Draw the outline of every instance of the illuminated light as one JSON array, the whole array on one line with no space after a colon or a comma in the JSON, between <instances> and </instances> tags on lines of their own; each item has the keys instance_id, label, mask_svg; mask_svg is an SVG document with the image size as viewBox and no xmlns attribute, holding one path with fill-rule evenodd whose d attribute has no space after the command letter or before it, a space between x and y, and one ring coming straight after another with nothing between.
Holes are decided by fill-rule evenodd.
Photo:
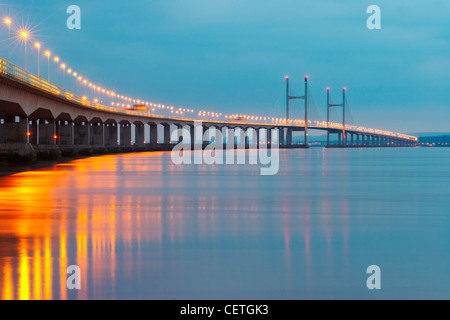
<instances>
[{"instance_id":1,"label":"illuminated light","mask_svg":"<svg viewBox=\"0 0 450 320\"><path fill-rule=\"evenodd\" d=\"M286 74L285 79L288 80L289 78L288 74L287 76Z\"/></svg>"},{"instance_id":2,"label":"illuminated light","mask_svg":"<svg viewBox=\"0 0 450 320\"><path fill-rule=\"evenodd\" d=\"M27 136L31 136L31 132L27 132Z\"/></svg>"},{"instance_id":3,"label":"illuminated light","mask_svg":"<svg viewBox=\"0 0 450 320\"><path fill-rule=\"evenodd\" d=\"M59 57L55 57L54 60L55 62L59 62L60 61Z\"/></svg>"},{"instance_id":4,"label":"illuminated light","mask_svg":"<svg viewBox=\"0 0 450 320\"><path fill-rule=\"evenodd\" d=\"M330 88L328 87L325 89L328 91L330 91Z\"/></svg>"},{"instance_id":5,"label":"illuminated light","mask_svg":"<svg viewBox=\"0 0 450 320\"><path fill-rule=\"evenodd\" d=\"M78 75L77 72L74 72L73 75L75 77Z\"/></svg>"},{"instance_id":6,"label":"illuminated light","mask_svg":"<svg viewBox=\"0 0 450 320\"><path fill-rule=\"evenodd\" d=\"M94 102L97 103L98 101L98 99L94 99Z\"/></svg>"},{"instance_id":7,"label":"illuminated light","mask_svg":"<svg viewBox=\"0 0 450 320\"><path fill-rule=\"evenodd\" d=\"M84 80L83 83L86 84L87 84L87 80Z\"/></svg>"},{"instance_id":8,"label":"illuminated light","mask_svg":"<svg viewBox=\"0 0 450 320\"><path fill-rule=\"evenodd\" d=\"M52 137L56 140L58 137L59 136L55 135Z\"/></svg>"},{"instance_id":9,"label":"illuminated light","mask_svg":"<svg viewBox=\"0 0 450 320\"><path fill-rule=\"evenodd\" d=\"M66 71L70 74L73 72L71 71L73 70L69 69Z\"/></svg>"},{"instance_id":10,"label":"illuminated light","mask_svg":"<svg viewBox=\"0 0 450 320\"><path fill-rule=\"evenodd\" d=\"M84 95L82 98L82 100L86 100L87 99Z\"/></svg>"},{"instance_id":11,"label":"illuminated light","mask_svg":"<svg viewBox=\"0 0 450 320\"><path fill-rule=\"evenodd\" d=\"M45 51L45 55L49 57L50 57L51 53L50 51Z\"/></svg>"},{"instance_id":12,"label":"illuminated light","mask_svg":"<svg viewBox=\"0 0 450 320\"><path fill-rule=\"evenodd\" d=\"M11 23L11 19L9 18L5 18L4 20L5 24L6 24L10 25Z\"/></svg>"},{"instance_id":13,"label":"illuminated light","mask_svg":"<svg viewBox=\"0 0 450 320\"><path fill-rule=\"evenodd\" d=\"M305 77L305 79L306 81L309 77L307 74Z\"/></svg>"},{"instance_id":14,"label":"illuminated light","mask_svg":"<svg viewBox=\"0 0 450 320\"><path fill-rule=\"evenodd\" d=\"M66 67L66 65L65 64L61 64L61 68L65 69Z\"/></svg>"},{"instance_id":15,"label":"illuminated light","mask_svg":"<svg viewBox=\"0 0 450 320\"><path fill-rule=\"evenodd\" d=\"M26 31L22 31L20 34L22 38L27 39L28 37L28 33Z\"/></svg>"},{"instance_id":16,"label":"illuminated light","mask_svg":"<svg viewBox=\"0 0 450 320\"><path fill-rule=\"evenodd\" d=\"M35 47L39 49L41 45L39 44L41 43L35 43Z\"/></svg>"},{"instance_id":17,"label":"illuminated light","mask_svg":"<svg viewBox=\"0 0 450 320\"><path fill-rule=\"evenodd\" d=\"M346 91L346 89L348 88L344 87L343 90Z\"/></svg>"},{"instance_id":18,"label":"illuminated light","mask_svg":"<svg viewBox=\"0 0 450 320\"><path fill-rule=\"evenodd\" d=\"M81 81L82 79L81 75L80 77L79 75L78 80Z\"/></svg>"}]
</instances>

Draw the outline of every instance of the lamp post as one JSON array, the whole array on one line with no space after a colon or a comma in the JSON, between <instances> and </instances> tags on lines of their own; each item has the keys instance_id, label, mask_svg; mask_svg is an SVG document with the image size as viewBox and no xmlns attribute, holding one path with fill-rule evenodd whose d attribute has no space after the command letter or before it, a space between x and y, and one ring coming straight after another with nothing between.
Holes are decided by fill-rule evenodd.
<instances>
[{"instance_id":1,"label":"lamp post","mask_svg":"<svg viewBox=\"0 0 450 320\"><path fill-rule=\"evenodd\" d=\"M51 53L50 51L46 51L45 54L47 56L48 60L48 82L50 82L50 57Z\"/></svg>"},{"instance_id":2,"label":"lamp post","mask_svg":"<svg viewBox=\"0 0 450 320\"><path fill-rule=\"evenodd\" d=\"M27 47L28 33L26 31L22 31L20 34L23 39L23 40L25 44L25 70L27 70Z\"/></svg>"},{"instance_id":3,"label":"lamp post","mask_svg":"<svg viewBox=\"0 0 450 320\"><path fill-rule=\"evenodd\" d=\"M61 68L63 69L63 88L65 91L65 70L66 66L65 64L61 64Z\"/></svg>"},{"instance_id":4,"label":"lamp post","mask_svg":"<svg viewBox=\"0 0 450 320\"><path fill-rule=\"evenodd\" d=\"M5 24L9 25L8 26L9 34L9 61L11 61L11 19L9 18L5 18Z\"/></svg>"},{"instance_id":5,"label":"lamp post","mask_svg":"<svg viewBox=\"0 0 450 320\"><path fill-rule=\"evenodd\" d=\"M56 71L55 76L56 74L55 80L55 84L58 85L58 80L59 62L60 61L59 57L55 57L54 60L58 66L56 69Z\"/></svg>"},{"instance_id":6,"label":"lamp post","mask_svg":"<svg viewBox=\"0 0 450 320\"><path fill-rule=\"evenodd\" d=\"M38 52L38 77L40 77L40 45L41 47L40 43L35 43L35 47L37 48Z\"/></svg>"}]
</instances>

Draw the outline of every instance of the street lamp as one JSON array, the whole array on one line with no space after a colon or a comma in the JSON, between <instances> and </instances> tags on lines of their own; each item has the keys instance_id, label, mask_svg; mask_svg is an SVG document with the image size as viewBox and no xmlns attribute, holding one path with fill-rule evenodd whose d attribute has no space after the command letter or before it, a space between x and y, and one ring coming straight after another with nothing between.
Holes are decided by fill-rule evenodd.
<instances>
[{"instance_id":1,"label":"street lamp","mask_svg":"<svg viewBox=\"0 0 450 320\"><path fill-rule=\"evenodd\" d=\"M37 55L38 59L38 77L40 77L40 45L41 47L40 43L35 43L35 46L38 50L38 57Z\"/></svg>"},{"instance_id":2,"label":"street lamp","mask_svg":"<svg viewBox=\"0 0 450 320\"><path fill-rule=\"evenodd\" d=\"M11 61L11 19L9 18L5 18L4 22L8 25L9 35L9 61Z\"/></svg>"},{"instance_id":3,"label":"street lamp","mask_svg":"<svg viewBox=\"0 0 450 320\"><path fill-rule=\"evenodd\" d=\"M22 38L25 44L25 70L27 70L27 47L28 33L25 31L21 31L20 35Z\"/></svg>"},{"instance_id":4,"label":"street lamp","mask_svg":"<svg viewBox=\"0 0 450 320\"><path fill-rule=\"evenodd\" d=\"M55 75L56 73L55 84L59 83L58 82L58 77L59 67L58 69L59 65L59 61L60 61L59 57L55 57L54 60L58 66L56 69L56 72Z\"/></svg>"},{"instance_id":5,"label":"street lamp","mask_svg":"<svg viewBox=\"0 0 450 320\"><path fill-rule=\"evenodd\" d=\"M49 64L51 52L50 51L46 51L45 54L47 56L48 60L48 82L50 82L50 64Z\"/></svg>"},{"instance_id":6,"label":"street lamp","mask_svg":"<svg viewBox=\"0 0 450 320\"><path fill-rule=\"evenodd\" d=\"M61 68L63 69L63 89L65 89L65 70L66 66L65 64L61 64Z\"/></svg>"}]
</instances>

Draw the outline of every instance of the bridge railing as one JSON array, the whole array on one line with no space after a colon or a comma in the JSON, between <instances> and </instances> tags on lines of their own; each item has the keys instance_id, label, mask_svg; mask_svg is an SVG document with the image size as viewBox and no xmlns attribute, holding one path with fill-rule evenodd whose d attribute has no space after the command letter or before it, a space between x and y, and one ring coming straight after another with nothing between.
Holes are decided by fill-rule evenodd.
<instances>
[{"instance_id":1,"label":"bridge railing","mask_svg":"<svg viewBox=\"0 0 450 320\"><path fill-rule=\"evenodd\" d=\"M172 120L193 120L193 119L186 117L179 118L154 114L149 111L135 111L122 108L107 106L97 103L89 101L86 97L81 97L55 85L27 71L4 59L0 58L0 74L15 81L20 82L69 101L77 103L83 106L100 110L137 116L145 116L155 118L162 118Z\"/></svg>"}]
</instances>

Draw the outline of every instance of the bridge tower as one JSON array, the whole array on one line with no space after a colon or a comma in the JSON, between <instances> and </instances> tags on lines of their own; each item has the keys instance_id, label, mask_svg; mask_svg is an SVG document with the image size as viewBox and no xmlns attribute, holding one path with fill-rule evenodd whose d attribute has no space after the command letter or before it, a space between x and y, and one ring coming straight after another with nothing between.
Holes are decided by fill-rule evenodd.
<instances>
[{"instance_id":1,"label":"bridge tower","mask_svg":"<svg viewBox=\"0 0 450 320\"><path fill-rule=\"evenodd\" d=\"M342 104L330 104L330 88L327 88L327 129L328 127L327 134L327 147L329 144L329 136L330 132L329 127L330 122L329 120L330 108L335 107L342 107L343 111L342 126L343 142L343 146L346 147L347 145L347 140L345 128L345 99L346 87L344 87L343 90L343 100Z\"/></svg>"},{"instance_id":2,"label":"bridge tower","mask_svg":"<svg viewBox=\"0 0 450 320\"><path fill-rule=\"evenodd\" d=\"M286 117L287 125L289 125L289 121L290 117L289 113L290 109L290 100L301 99L305 101L305 113L304 118L305 116L304 135L304 142L306 147L308 143L307 137L308 121L308 76L305 76L305 92L304 96L291 96L289 93L289 77L287 76L285 77L286 81ZM292 141L292 130L288 130L287 136L288 134L287 141Z\"/></svg>"}]
</instances>

